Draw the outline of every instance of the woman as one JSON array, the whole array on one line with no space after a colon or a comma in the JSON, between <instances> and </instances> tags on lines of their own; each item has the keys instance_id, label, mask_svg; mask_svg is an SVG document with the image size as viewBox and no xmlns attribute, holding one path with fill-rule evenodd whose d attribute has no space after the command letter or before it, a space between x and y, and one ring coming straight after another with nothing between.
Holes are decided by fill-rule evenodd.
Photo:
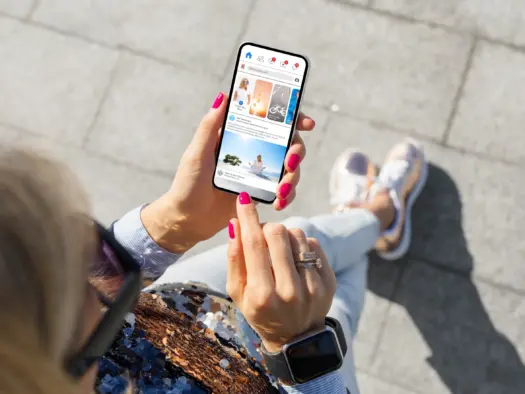
<instances>
[{"instance_id":1,"label":"woman","mask_svg":"<svg viewBox=\"0 0 525 394\"><path fill-rule=\"evenodd\" d=\"M0 393L91 393L96 375L95 363L111 343L123 320L123 316L130 311L140 288L139 268L111 234L86 219L88 203L74 177L54 162L22 152L15 151L4 154L0 160L0 300L5 317L0 325ZM211 181L217 134L225 114L224 96L221 92L199 126L192 143L184 153L172 190L142 211L147 230L156 237L158 244L168 246L171 251L181 253L200 241L208 238L227 225L229 219L235 216L236 197L213 189ZM298 137L292 145L287 159L289 171L281 184L295 185L298 181L297 170L306 148ZM273 206L280 210L296 197L292 186L287 193L282 193ZM102 287L96 278L100 275L113 275L114 288ZM303 115L298 123L300 129L313 129L314 122ZM150 267L145 276L158 276L165 267ZM121 222L114 233L123 237L130 229L122 229Z\"/></svg>"},{"instance_id":2,"label":"woman","mask_svg":"<svg viewBox=\"0 0 525 394\"><path fill-rule=\"evenodd\" d=\"M213 159L217 133L225 113L224 96L220 93L212 108L202 121L192 142L184 154L171 189L156 201L129 213L114 225L114 235L141 264L146 277L156 279L185 251L228 225L231 240L227 246L172 266L152 287L175 281L196 280L229 293L246 319L257 332L268 351L276 350L304 333L315 331L321 326L327 313L339 319L349 344L355 332L364 294L367 250L378 241L378 248L386 258L396 258L408 248L410 207L424 183L426 167L421 149L412 142L397 146L371 188L366 187L374 173L365 157L354 152L341 157L334 168L332 179L332 197L340 214L311 219L294 219L304 230L290 229L274 224L260 225L254 204L244 192L238 198L217 191L212 187ZM137 286L137 268L122 247L102 228L94 227L79 214L87 211L85 201L71 177L50 162L13 153L0 163L0 276L4 282L0 288L4 316L0 341L0 390L21 393L91 392L93 386L96 360L112 340L125 313L130 310ZM332 393L357 392L352 356L349 350L342 370L298 386L281 386L287 393ZM297 137L286 157L286 172L279 188L274 208L282 209L295 198L294 188L298 180L298 166L305 153L302 141ZM322 261L321 267L304 269L296 266L298 252L314 251ZM97 285L96 276L102 266L113 275L118 292ZM298 128L313 129L313 121L301 115ZM97 257L95 244L101 245L104 259ZM68 379L65 372L80 380L80 385ZM339 283L336 291L333 271L328 263L333 266ZM363 206L349 211L348 206Z\"/></svg>"},{"instance_id":3,"label":"woman","mask_svg":"<svg viewBox=\"0 0 525 394\"><path fill-rule=\"evenodd\" d=\"M242 78L238 88L235 90L234 94L233 101L239 103L239 105L243 105L245 104L249 106L251 102L251 95L249 91L249 82L248 78Z\"/></svg>"},{"instance_id":4,"label":"woman","mask_svg":"<svg viewBox=\"0 0 525 394\"><path fill-rule=\"evenodd\" d=\"M253 163L249 163L252 171L257 174L261 174L262 172L265 168L262 160L262 156L258 154L256 159Z\"/></svg>"}]
</instances>

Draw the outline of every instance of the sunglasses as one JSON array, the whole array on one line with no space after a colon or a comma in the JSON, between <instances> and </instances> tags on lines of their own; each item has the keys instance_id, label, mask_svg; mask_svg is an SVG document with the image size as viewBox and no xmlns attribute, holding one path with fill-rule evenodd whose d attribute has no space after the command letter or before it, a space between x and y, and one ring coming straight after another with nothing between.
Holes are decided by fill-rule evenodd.
<instances>
[{"instance_id":1,"label":"sunglasses","mask_svg":"<svg viewBox=\"0 0 525 394\"><path fill-rule=\"evenodd\" d=\"M82 377L91 366L96 362L107 352L124 323L126 315L132 311L139 297L142 285L142 278L140 266L119 242L115 238L113 234L98 223L94 222L95 227L98 237L98 251L96 258L91 267L88 280L90 286L95 290L102 305L103 315L98 325L77 354L67 360L65 367L68 373L76 379Z\"/></svg>"}]
</instances>

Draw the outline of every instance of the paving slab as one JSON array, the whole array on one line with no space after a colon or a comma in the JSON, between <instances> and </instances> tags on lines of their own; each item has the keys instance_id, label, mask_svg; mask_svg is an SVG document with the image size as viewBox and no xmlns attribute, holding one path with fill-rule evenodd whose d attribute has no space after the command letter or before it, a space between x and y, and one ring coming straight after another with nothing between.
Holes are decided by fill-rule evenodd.
<instances>
[{"instance_id":1,"label":"paving slab","mask_svg":"<svg viewBox=\"0 0 525 394\"><path fill-rule=\"evenodd\" d=\"M370 375L364 372L358 371L357 376L359 387L361 393L372 394L415 394L424 393L424 391L420 392L406 389L388 382L386 382L376 377Z\"/></svg>"},{"instance_id":2,"label":"paving slab","mask_svg":"<svg viewBox=\"0 0 525 394\"><path fill-rule=\"evenodd\" d=\"M61 161L72 169L81 181L90 198L92 205L94 216L103 223L108 225L119 218L128 211L132 209L157 198L168 189L171 183L171 178L146 172L126 164L120 164L108 159L91 154L74 147L60 145L52 140L24 135L20 139L19 144L27 149L44 153Z\"/></svg>"},{"instance_id":3,"label":"paving slab","mask_svg":"<svg viewBox=\"0 0 525 394\"><path fill-rule=\"evenodd\" d=\"M130 55L124 55L120 59L118 69L107 98L102 106L100 114L87 141L87 148L92 150L147 169L164 171L169 174L174 174L182 154L188 145L202 117L209 109L219 91L217 78L161 64L141 57Z\"/></svg>"},{"instance_id":4,"label":"paving slab","mask_svg":"<svg viewBox=\"0 0 525 394\"><path fill-rule=\"evenodd\" d=\"M68 0L42 0L34 15L33 19L60 29L114 45L122 45L179 64L183 64L192 69L207 70L216 75L221 75L234 48L235 43L241 33L243 21L252 2L242 0L220 1L209 0L203 1L168 0L154 6L148 0L116 0L109 3L104 0L80 0L72 2Z\"/></svg>"},{"instance_id":5,"label":"paving slab","mask_svg":"<svg viewBox=\"0 0 525 394\"><path fill-rule=\"evenodd\" d=\"M16 130L7 126L1 125L0 126L0 144L3 146L10 146L19 136L19 131Z\"/></svg>"},{"instance_id":6,"label":"paving slab","mask_svg":"<svg viewBox=\"0 0 525 394\"><path fill-rule=\"evenodd\" d=\"M512 292L494 288L435 268L413 260L406 272L390 312L381 345L371 371L385 378L428 393L468 393L491 392L497 386L505 389L499 393L522 393L525 389L525 368L518 352L518 344L509 338L515 334L512 326L523 327L524 322L523 307L523 297Z\"/></svg>"},{"instance_id":7,"label":"paving slab","mask_svg":"<svg viewBox=\"0 0 525 394\"><path fill-rule=\"evenodd\" d=\"M346 3L353 5L357 5L366 6L372 1L370 0L336 0L338 1ZM330 0L328 1L332 1L334 0Z\"/></svg>"},{"instance_id":8,"label":"paving slab","mask_svg":"<svg viewBox=\"0 0 525 394\"><path fill-rule=\"evenodd\" d=\"M488 154L509 161L525 163L525 135L523 128L525 117L523 106L525 99L525 53L516 51L503 46L480 42L475 53L471 69L468 76L448 140L451 145Z\"/></svg>"},{"instance_id":9,"label":"paving slab","mask_svg":"<svg viewBox=\"0 0 525 394\"><path fill-rule=\"evenodd\" d=\"M362 313L354 346L354 356L356 366L362 370L369 370L374 359L376 349L379 344L389 308L395 293L397 284L402 272L403 264L395 264L379 260L376 255L372 255L370 261L367 279L367 283L368 289L366 293L364 308ZM370 392L362 389L361 392L365 393Z\"/></svg>"},{"instance_id":10,"label":"paving slab","mask_svg":"<svg viewBox=\"0 0 525 394\"><path fill-rule=\"evenodd\" d=\"M0 12L4 12L4 13L18 17L25 17L29 13L33 6L36 0L0 0Z\"/></svg>"},{"instance_id":11,"label":"paving slab","mask_svg":"<svg viewBox=\"0 0 525 394\"><path fill-rule=\"evenodd\" d=\"M470 38L461 36L425 25L397 20L364 10L337 3L314 0L297 0L289 1L269 0L258 2L252 14L245 39L303 53L311 59L312 67L305 94L307 102L327 107L335 105L343 112L364 118L384 122L398 128L410 130L439 139L445 128L471 44Z\"/></svg>"},{"instance_id":12,"label":"paving slab","mask_svg":"<svg viewBox=\"0 0 525 394\"><path fill-rule=\"evenodd\" d=\"M79 145L92 121L117 59L117 53L76 39L56 34L44 29L27 25L11 19L0 17L0 59L9 59L0 61L0 120L36 133Z\"/></svg>"},{"instance_id":13,"label":"paving slab","mask_svg":"<svg viewBox=\"0 0 525 394\"><path fill-rule=\"evenodd\" d=\"M442 0L438 1L428 0L373 0L372 4L374 8L417 19L446 25L459 30L467 31L471 33L498 39L518 45L525 45L525 3L521 0L507 0L503 2L490 0Z\"/></svg>"},{"instance_id":14,"label":"paving slab","mask_svg":"<svg viewBox=\"0 0 525 394\"><path fill-rule=\"evenodd\" d=\"M413 210L413 240L409 255L421 259L429 260L467 273L471 272L496 282L523 289L525 285L522 279L525 275L523 260L525 249L521 234L525 213L521 208L525 195L525 188L515 179L521 179L521 169L517 166L486 160L439 146L433 143L424 142L426 153L431 163L428 182ZM377 164L381 164L390 147L407 136L383 127L337 115L330 121L329 128L320 146L319 163L331 163L335 155L346 147L354 146L361 147ZM314 182L325 183L326 166L321 168ZM313 193L320 202L327 198L325 188Z\"/></svg>"}]
</instances>

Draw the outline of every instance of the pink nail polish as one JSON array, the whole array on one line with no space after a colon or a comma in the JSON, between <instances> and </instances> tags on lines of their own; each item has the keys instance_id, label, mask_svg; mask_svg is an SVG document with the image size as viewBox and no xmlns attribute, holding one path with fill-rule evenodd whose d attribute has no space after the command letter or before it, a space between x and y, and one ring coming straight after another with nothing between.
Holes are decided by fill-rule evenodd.
<instances>
[{"instance_id":1,"label":"pink nail polish","mask_svg":"<svg viewBox=\"0 0 525 394\"><path fill-rule=\"evenodd\" d=\"M287 205L287 200L283 199L279 199L279 207L281 210L285 208Z\"/></svg>"},{"instance_id":2,"label":"pink nail polish","mask_svg":"<svg viewBox=\"0 0 525 394\"><path fill-rule=\"evenodd\" d=\"M290 183L286 183L282 185L281 186L279 190L280 197L285 199L288 196L292 189L292 185Z\"/></svg>"},{"instance_id":3,"label":"pink nail polish","mask_svg":"<svg viewBox=\"0 0 525 394\"><path fill-rule=\"evenodd\" d=\"M224 98L224 94L221 92L220 92L215 99L213 103L212 108L215 109L219 108L222 103Z\"/></svg>"},{"instance_id":4,"label":"pink nail polish","mask_svg":"<svg viewBox=\"0 0 525 394\"><path fill-rule=\"evenodd\" d=\"M295 171L297 168L301 160L301 158L300 156L296 154L292 154L289 159L288 162L288 167L293 171Z\"/></svg>"},{"instance_id":5,"label":"pink nail polish","mask_svg":"<svg viewBox=\"0 0 525 394\"><path fill-rule=\"evenodd\" d=\"M230 222L229 221L228 226L229 238L233 240L235 237L235 233L233 224Z\"/></svg>"},{"instance_id":6,"label":"pink nail polish","mask_svg":"<svg viewBox=\"0 0 525 394\"><path fill-rule=\"evenodd\" d=\"M240 204L245 205L245 204L249 204L251 201L251 199L248 193L244 192L241 192L239 195L239 200Z\"/></svg>"}]
</instances>

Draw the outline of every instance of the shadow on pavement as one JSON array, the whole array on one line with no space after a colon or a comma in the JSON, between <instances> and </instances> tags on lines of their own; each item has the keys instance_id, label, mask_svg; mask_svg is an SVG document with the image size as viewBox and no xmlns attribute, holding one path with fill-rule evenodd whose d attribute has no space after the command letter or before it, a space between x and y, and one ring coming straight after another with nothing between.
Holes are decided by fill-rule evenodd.
<instances>
[{"instance_id":1,"label":"shadow on pavement","mask_svg":"<svg viewBox=\"0 0 525 394\"><path fill-rule=\"evenodd\" d=\"M381 297L389 299L394 303L404 307L431 351L431 355L426 361L437 373L452 394L521 394L525 393L525 368L516 349L506 336L497 331L483 305L477 286L472 282L473 261L462 229L462 204L459 192L452 178L441 169L431 164L428 183L413 210L413 245L407 259L400 261L401 274L395 291L384 282L394 280L383 273L392 262L381 261L376 255L372 256L369 274L369 290ZM417 380L421 368L414 364L414 370L400 372ZM383 343L378 358L387 345ZM397 372L400 366L392 365ZM401 357L407 358L409 354Z\"/></svg>"}]
</instances>

